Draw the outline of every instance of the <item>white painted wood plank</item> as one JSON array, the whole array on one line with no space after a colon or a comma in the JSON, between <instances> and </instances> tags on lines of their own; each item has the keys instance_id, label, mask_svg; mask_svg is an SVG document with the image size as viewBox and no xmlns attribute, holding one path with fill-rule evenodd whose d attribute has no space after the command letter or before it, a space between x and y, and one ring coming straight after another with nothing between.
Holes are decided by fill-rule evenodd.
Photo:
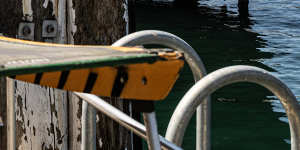
<instances>
[{"instance_id":1,"label":"white painted wood plank","mask_svg":"<svg viewBox=\"0 0 300 150\"><path fill-rule=\"evenodd\" d=\"M30 84L25 83L17 80L16 87L17 87L15 92L16 102L16 125L19 130L17 133L17 149L21 150L38 149L47 149L54 148L54 134L55 124L53 124L53 114L51 108L51 98L52 92L47 88L42 88L38 86Z\"/></svg>"},{"instance_id":2,"label":"white painted wood plank","mask_svg":"<svg viewBox=\"0 0 300 150\"><path fill-rule=\"evenodd\" d=\"M81 150L81 129L82 125L81 124L82 100L78 98L79 97L75 95L71 92L69 92L69 113L68 117L69 121L69 149L72 150ZM73 7L73 1L71 0L67 0L67 18L68 22L66 32L67 30L68 44L74 44L74 35L77 31L77 27L75 23L75 10Z\"/></svg>"},{"instance_id":3,"label":"white painted wood plank","mask_svg":"<svg viewBox=\"0 0 300 150\"><path fill-rule=\"evenodd\" d=\"M52 117L54 114L53 120L52 120L55 125L55 131L54 129L55 135L55 145L58 150L68 150L68 105L67 92L65 91L54 89L51 88L50 91L55 94L53 94L53 99L51 99L51 103L52 107L54 105L56 110L52 111ZM60 102L58 105L55 103Z\"/></svg>"},{"instance_id":4,"label":"white painted wood plank","mask_svg":"<svg viewBox=\"0 0 300 150\"><path fill-rule=\"evenodd\" d=\"M7 115L6 113L7 121L7 149L10 150L15 150L16 148L16 135L15 131L16 125L15 119L16 121L15 108L14 90L14 81L11 79L6 78L6 101Z\"/></svg>"},{"instance_id":5,"label":"white painted wood plank","mask_svg":"<svg viewBox=\"0 0 300 150\"><path fill-rule=\"evenodd\" d=\"M16 140L17 149L22 150L31 150L29 149L38 150L50 149L61 150L67 150L68 146L68 131L67 124L68 126L67 111L67 92L42 87L17 81L15 84L16 88L15 93L17 116L16 114L17 134L17 142ZM41 3L36 0L22 0L23 16L24 14L23 21L33 21L34 11L42 11L48 9L49 3L52 3L53 11L52 13L58 21L58 33L54 41L58 43L66 43L66 22L65 18L66 14L66 0L57 0L43 1L43 5L38 8L31 8L37 4L35 3ZM40 32L35 34L41 34Z\"/></svg>"},{"instance_id":6,"label":"white painted wood plank","mask_svg":"<svg viewBox=\"0 0 300 150\"><path fill-rule=\"evenodd\" d=\"M81 111L82 101L75 95L70 92L69 95L69 116L68 114L69 120L69 150L81 150L81 115L82 117Z\"/></svg>"}]
</instances>

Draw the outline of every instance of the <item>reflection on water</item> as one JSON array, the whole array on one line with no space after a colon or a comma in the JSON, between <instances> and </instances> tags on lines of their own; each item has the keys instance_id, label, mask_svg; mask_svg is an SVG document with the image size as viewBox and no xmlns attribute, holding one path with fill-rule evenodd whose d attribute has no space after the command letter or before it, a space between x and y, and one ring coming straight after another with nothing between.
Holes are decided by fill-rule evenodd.
<instances>
[{"instance_id":1,"label":"reflection on water","mask_svg":"<svg viewBox=\"0 0 300 150\"><path fill-rule=\"evenodd\" d=\"M175 34L184 39L196 49L203 61L209 73L210 72L223 67L233 65L251 65L260 67L270 71L286 83L292 90L296 96L300 96L300 66L298 61L300 57L300 14L300 1L296 0L251 0L249 6L249 15L248 22L239 18L237 4L237 0L228 0L224 1L216 0L200 0L196 7L188 7L154 6L143 3L138 3L137 8L137 30L150 29L154 29L167 31ZM273 96L270 92L258 86L244 83L246 84L236 84L223 88L212 95L213 102L212 119L212 149L247 149L289 149L289 132L286 115L278 99ZM179 100L193 83L192 76L186 66L181 76L167 100L157 104L159 111L158 115L160 132L164 134L170 116ZM188 129L185 139L184 144L185 149L194 149L195 143L195 125L191 124Z\"/></svg>"}]
</instances>

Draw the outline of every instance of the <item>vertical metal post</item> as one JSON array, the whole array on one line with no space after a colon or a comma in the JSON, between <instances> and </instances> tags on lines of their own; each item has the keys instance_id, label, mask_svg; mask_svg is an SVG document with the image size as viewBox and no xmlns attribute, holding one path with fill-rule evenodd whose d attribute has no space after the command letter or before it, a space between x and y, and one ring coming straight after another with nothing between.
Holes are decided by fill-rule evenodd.
<instances>
[{"instance_id":1,"label":"vertical metal post","mask_svg":"<svg viewBox=\"0 0 300 150\"><path fill-rule=\"evenodd\" d=\"M75 92L75 94L91 105L96 109L109 117L120 124L122 126L133 132L137 135L144 139L147 139L146 127L144 126L139 122L135 120L126 114L102 99L95 95ZM166 140L166 139L159 135L160 142L163 148L171 150L181 150L183 149L170 142ZM133 106L136 102L137 101L133 101Z\"/></svg>"},{"instance_id":2,"label":"vertical metal post","mask_svg":"<svg viewBox=\"0 0 300 150\"><path fill-rule=\"evenodd\" d=\"M7 107L6 105L7 109L7 146L8 150L16 150L16 123L15 108L14 91L14 81L11 79L7 78Z\"/></svg>"},{"instance_id":3,"label":"vertical metal post","mask_svg":"<svg viewBox=\"0 0 300 150\"><path fill-rule=\"evenodd\" d=\"M158 132L156 119L155 112L146 112L148 113L143 113L143 116L146 129L147 134L147 138L148 148L150 150L160 150L160 142Z\"/></svg>"},{"instance_id":4,"label":"vertical metal post","mask_svg":"<svg viewBox=\"0 0 300 150\"><path fill-rule=\"evenodd\" d=\"M81 150L96 150L96 112L95 108L91 105L90 106L87 102L83 101L82 104L82 139Z\"/></svg>"},{"instance_id":5,"label":"vertical metal post","mask_svg":"<svg viewBox=\"0 0 300 150\"><path fill-rule=\"evenodd\" d=\"M238 11L240 16L245 17L249 17L249 10L248 6L249 4L249 0L238 0Z\"/></svg>"},{"instance_id":6,"label":"vertical metal post","mask_svg":"<svg viewBox=\"0 0 300 150\"><path fill-rule=\"evenodd\" d=\"M248 6L249 4L249 0L238 0L238 8L240 24L241 27L245 28L249 27L250 23L249 14L249 10Z\"/></svg>"},{"instance_id":7,"label":"vertical metal post","mask_svg":"<svg viewBox=\"0 0 300 150\"><path fill-rule=\"evenodd\" d=\"M211 148L211 129L210 131L211 123L211 102L209 97L205 99L202 104L197 107L196 120L196 150L210 150Z\"/></svg>"}]
</instances>

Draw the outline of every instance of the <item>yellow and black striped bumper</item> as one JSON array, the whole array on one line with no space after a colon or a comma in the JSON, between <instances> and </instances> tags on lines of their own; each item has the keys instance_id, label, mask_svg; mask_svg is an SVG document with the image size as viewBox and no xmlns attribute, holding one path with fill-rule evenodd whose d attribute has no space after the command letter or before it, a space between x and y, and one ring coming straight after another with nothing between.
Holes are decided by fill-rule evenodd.
<instances>
[{"instance_id":1,"label":"yellow and black striped bumper","mask_svg":"<svg viewBox=\"0 0 300 150\"><path fill-rule=\"evenodd\" d=\"M147 100L162 100L167 96L179 75L179 73L184 64L183 58L180 53L174 52L158 51L154 53L150 53L148 49L119 47L99 46L83 46L65 45L31 42L0 37L0 67L0 75L5 76L9 76L14 79L50 87L67 90L90 93L105 97L118 97L126 99Z\"/></svg>"}]
</instances>

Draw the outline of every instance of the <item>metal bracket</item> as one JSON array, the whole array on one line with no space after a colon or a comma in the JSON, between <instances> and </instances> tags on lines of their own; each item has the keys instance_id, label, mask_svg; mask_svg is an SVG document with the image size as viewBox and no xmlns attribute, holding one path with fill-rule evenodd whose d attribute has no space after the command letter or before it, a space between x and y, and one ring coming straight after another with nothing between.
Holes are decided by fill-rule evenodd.
<instances>
[{"instance_id":1,"label":"metal bracket","mask_svg":"<svg viewBox=\"0 0 300 150\"><path fill-rule=\"evenodd\" d=\"M22 22L19 25L18 29L18 33L17 38L27 40L34 40L34 25L35 27L34 23Z\"/></svg>"},{"instance_id":2,"label":"metal bracket","mask_svg":"<svg viewBox=\"0 0 300 150\"><path fill-rule=\"evenodd\" d=\"M53 37L54 39L57 35L57 31L58 27L57 22L56 20L44 20L42 26L42 36L45 40L47 42L53 42Z\"/></svg>"}]
</instances>

